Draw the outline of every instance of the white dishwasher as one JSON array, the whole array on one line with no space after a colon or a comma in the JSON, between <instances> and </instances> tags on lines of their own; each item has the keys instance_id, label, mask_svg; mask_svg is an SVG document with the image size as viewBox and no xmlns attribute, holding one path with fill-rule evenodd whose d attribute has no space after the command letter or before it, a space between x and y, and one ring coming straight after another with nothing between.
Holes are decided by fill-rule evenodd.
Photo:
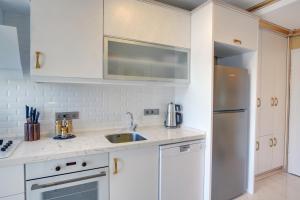
<instances>
[{"instance_id":1,"label":"white dishwasher","mask_svg":"<svg viewBox=\"0 0 300 200\"><path fill-rule=\"evenodd\" d=\"M196 140L198 141L193 141L173 144L169 145L160 146L160 183L159 200L203 200L204 190L204 176L205 154L205 140Z\"/></svg>"}]
</instances>

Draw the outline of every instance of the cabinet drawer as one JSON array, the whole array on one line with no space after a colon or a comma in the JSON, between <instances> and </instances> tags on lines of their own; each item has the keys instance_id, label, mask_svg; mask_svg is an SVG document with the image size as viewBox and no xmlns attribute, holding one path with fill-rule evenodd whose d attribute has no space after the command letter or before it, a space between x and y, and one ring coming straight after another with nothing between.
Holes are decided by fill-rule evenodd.
<instances>
[{"instance_id":1,"label":"cabinet drawer","mask_svg":"<svg viewBox=\"0 0 300 200\"><path fill-rule=\"evenodd\" d=\"M134 40L167 45L186 48L190 48L190 35L191 17L189 13L182 10L158 5L154 3L135 0L104 0L104 33L106 36L110 36Z\"/></svg>"},{"instance_id":2,"label":"cabinet drawer","mask_svg":"<svg viewBox=\"0 0 300 200\"><path fill-rule=\"evenodd\" d=\"M258 47L258 34L259 26L258 19L234 10L229 8L226 8L220 5L214 5L214 38L216 42L218 42L232 45L237 46L251 50L256 50Z\"/></svg>"},{"instance_id":3,"label":"cabinet drawer","mask_svg":"<svg viewBox=\"0 0 300 200\"><path fill-rule=\"evenodd\" d=\"M20 166L9 166L11 167L0 168L0 180L4 180L0 182L0 197L4 197L12 195L24 193L24 169L23 165L18 165Z\"/></svg>"}]
</instances>

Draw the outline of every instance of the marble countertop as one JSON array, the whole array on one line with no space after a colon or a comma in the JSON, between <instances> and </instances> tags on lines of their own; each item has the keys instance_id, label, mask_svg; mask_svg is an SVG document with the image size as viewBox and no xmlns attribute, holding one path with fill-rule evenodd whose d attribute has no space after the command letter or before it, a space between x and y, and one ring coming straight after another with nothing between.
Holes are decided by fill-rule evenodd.
<instances>
[{"instance_id":1,"label":"marble countertop","mask_svg":"<svg viewBox=\"0 0 300 200\"><path fill-rule=\"evenodd\" d=\"M88 132L76 133L76 138L70 140L60 141L47 137L42 137L41 140L33 142L22 142L13 154L8 158L0 159L0 167L44 161L49 160L65 158L69 157L108 152L123 150L131 148L136 148L148 146L168 144L192 140L205 139L205 132L197 130L183 128L175 129L167 129L163 127L146 127L138 129L138 132L148 140L135 142L116 144L110 143L105 137L105 135L117 133L121 130L114 129Z\"/></svg>"}]
</instances>

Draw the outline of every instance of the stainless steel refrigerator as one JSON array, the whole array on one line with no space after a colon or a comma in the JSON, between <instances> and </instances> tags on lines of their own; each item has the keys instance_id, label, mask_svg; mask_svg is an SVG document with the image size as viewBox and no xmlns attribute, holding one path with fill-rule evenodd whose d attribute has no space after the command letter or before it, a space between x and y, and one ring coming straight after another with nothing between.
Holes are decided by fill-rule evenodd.
<instances>
[{"instance_id":1,"label":"stainless steel refrigerator","mask_svg":"<svg viewBox=\"0 0 300 200\"><path fill-rule=\"evenodd\" d=\"M247 181L249 136L248 135L248 117L249 87L249 79L248 70L241 68L216 65L214 71L214 103L213 126L213 145L212 168L212 200L230 200L246 192Z\"/></svg>"}]
</instances>

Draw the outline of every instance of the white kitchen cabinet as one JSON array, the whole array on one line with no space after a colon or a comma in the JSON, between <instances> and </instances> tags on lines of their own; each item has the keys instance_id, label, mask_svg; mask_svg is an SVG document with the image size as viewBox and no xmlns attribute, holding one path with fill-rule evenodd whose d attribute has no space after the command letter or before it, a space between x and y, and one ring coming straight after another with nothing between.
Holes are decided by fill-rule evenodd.
<instances>
[{"instance_id":1,"label":"white kitchen cabinet","mask_svg":"<svg viewBox=\"0 0 300 200\"><path fill-rule=\"evenodd\" d=\"M284 158L284 135L282 134L275 134L273 135L262 136L258 138L257 138L256 159L256 174L260 174L283 166Z\"/></svg>"},{"instance_id":2,"label":"white kitchen cabinet","mask_svg":"<svg viewBox=\"0 0 300 200\"><path fill-rule=\"evenodd\" d=\"M243 48L251 50L258 50L257 40L258 42L259 19L255 17L239 10L220 4L214 4L214 40L217 42L223 43Z\"/></svg>"},{"instance_id":3,"label":"white kitchen cabinet","mask_svg":"<svg viewBox=\"0 0 300 200\"><path fill-rule=\"evenodd\" d=\"M137 42L121 39L105 37L104 42L104 79L131 80L140 80L157 81L180 82L189 82L190 51L188 49L171 47L162 45L158 45L142 42Z\"/></svg>"},{"instance_id":4,"label":"white kitchen cabinet","mask_svg":"<svg viewBox=\"0 0 300 200\"><path fill-rule=\"evenodd\" d=\"M102 69L103 39L103 0L31 0L31 76L79 78L102 78L103 68Z\"/></svg>"},{"instance_id":5,"label":"white kitchen cabinet","mask_svg":"<svg viewBox=\"0 0 300 200\"><path fill-rule=\"evenodd\" d=\"M159 150L157 146L135 149L118 151L110 153L110 200L154 200L158 198L158 186L159 168L158 170L159 162Z\"/></svg>"},{"instance_id":6,"label":"white kitchen cabinet","mask_svg":"<svg viewBox=\"0 0 300 200\"><path fill-rule=\"evenodd\" d=\"M24 180L25 182L24 175L24 166L22 165L17 165L19 166L14 166L4 167L0 168L0 180L3 180L0 182L0 199L2 200L1 198L11 196L24 194ZM12 197L11 197L11 199L15 199Z\"/></svg>"},{"instance_id":7,"label":"white kitchen cabinet","mask_svg":"<svg viewBox=\"0 0 300 200\"><path fill-rule=\"evenodd\" d=\"M168 45L177 47L190 48L191 17L189 12L179 9L161 5L151 2L136 0L104 0L104 35L109 36L138 41Z\"/></svg>"},{"instance_id":8,"label":"white kitchen cabinet","mask_svg":"<svg viewBox=\"0 0 300 200\"><path fill-rule=\"evenodd\" d=\"M6 197L0 198L0 200L25 200L25 198L24 194L18 194L20 195L15 195Z\"/></svg>"},{"instance_id":9,"label":"white kitchen cabinet","mask_svg":"<svg viewBox=\"0 0 300 200\"><path fill-rule=\"evenodd\" d=\"M284 134L280 133L273 135L273 148L272 165L272 169L275 169L283 166L284 161L285 149L285 143Z\"/></svg>"},{"instance_id":10,"label":"white kitchen cabinet","mask_svg":"<svg viewBox=\"0 0 300 200\"><path fill-rule=\"evenodd\" d=\"M288 43L287 38L267 30L260 30L260 38L260 67L258 71L258 76L260 80L258 82L258 95L257 118L259 120L257 130L257 138L260 147L257 153L258 158L256 163L257 169L256 174L258 174L283 166L285 149L284 151L285 141L286 116L287 74L287 45ZM270 148L270 143L268 146L268 141L272 143Z\"/></svg>"},{"instance_id":11,"label":"white kitchen cabinet","mask_svg":"<svg viewBox=\"0 0 300 200\"><path fill-rule=\"evenodd\" d=\"M272 146L273 148L272 139L272 135L270 136L264 136L259 138L257 142L258 142L259 147L257 149L257 154L258 158L257 161L258 161L257 165L256 169L257 168L256 174L259 174L270 170L271 168L272 170L272 161L273 151Z\"/></svg>"}]
</instances>

